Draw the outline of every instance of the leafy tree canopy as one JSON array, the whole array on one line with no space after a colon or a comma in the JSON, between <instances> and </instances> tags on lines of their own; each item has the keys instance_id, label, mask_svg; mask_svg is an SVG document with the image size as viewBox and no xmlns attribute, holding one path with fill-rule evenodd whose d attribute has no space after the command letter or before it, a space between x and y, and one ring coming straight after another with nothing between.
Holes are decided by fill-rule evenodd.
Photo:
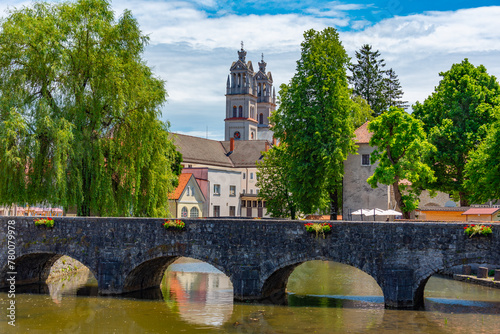
<instances>
[{"instance_id":1,"label":"leafy tree canopy","mask_svg":"<svg viewBox=\"0 0 500 334\"><path fill-rule=\"evenodd\" d=\"M141 57L149 38L142 35L137 22L128 10L116 21L108 2L104 0L80 0L75 3L35 3L30 7L10 11L8 17L2 21L0 31L0 131L0 204L24 203L33 204L45 202L66 207L76 206L79 215L109 215L162 216L167 214L168 195L173 189L178 169L171 164L179 158L167 133L168 125L159 120L161 106L166 100L164 82L153 74Z\"/></svg>"},{"instance_id":2,"label":"leafy tree canopy","mask_svg":"<svg viewBox=\"0 0 500 334\"><path fill-rule=\"evenodd\" d=\"M257 187L259 187L259 197L265 199L267 212L273 217L282 218L288 218L295 219L297 214L296 210L296 206L293 194L289 189L289 171L286 156L288 154L286 145L274 146L268 151L264 153L264 157L258 165L257 177L258 175Z\"/></svg>"},{"instance_id":3,"label":"leafy tree canopy","mask_svg":"<svg viewBox=\"0 0 500 334\"><path fill-rule=\"evenodd\" d=\"M495 77L488 75L485 67L481 65L476 67L466 59L460 63L452 65L450 71L439 73L442 78L435 90L422 104L418 102L413 106L414 116L422 120L430 141L437 149L436 153L429 157L428 163L435 172L436 181L430 186L434 189L452 194L453 198L460 201L461 206L469 206L470 189L464 186L465 176L465 166L469 158L470 151L476 149L486 136L489 126L495 120L494 113L500 109L500 87Z\"/></svg>"},{"instance_id":4,"label":"leafy tree canopy","mask_svg":"<svg viewBox=\"0 0 500 334\"><path fill-rule=\"evenodd\" d=\"M348 57L338 37L337 31L331 27L319 32L311 30L305 32L302 47L301 58L297 62L297 70L289 84L280 86L280 107L271 118L275 135L287 149L287 166L289 166L289 188L297 202L297 209L305 213L312 213L319 209L327 208L329 202L332 207L332 212L338 212L338 191L342 183L343 171L343 162L349 153L354 152L353 127L351 119L352 104L346 78L346 69L348 62Z\"/></svg>"},{"instance_id":5,"label":"leafy tree canopy","mask_svg":"<svg viewBox=\"0 0 500 334\"><path fill-rule=\"evenodd\" d=\"M470 158L465 167L465 182L464 187L469 190L469 200L473 203L485 203L491 200L495 201L500 199L500 120L493 124L490 131L483 142L479 145L478 149L471 154Z\"/></svg>"},{"instance_id":6,"label":"leafy tree canopy","mask_svg":"<svg viewBox=\"0 0 500 334\"><path fill-rule=\"evenodd\" d=\"M352 96L352 102L353 100L351 117L353 124L354 129L358 128L366 122L371 121L374 117L372 116L373 112L368 104L366 100L365 100L359 96Z\"/></svg>"},{"instance_id":7,"label":"leafy tree canopy","mask_svg":"<svg viewBox=\"0 0 500 334\"><path fill-rule=\"evenodd\" d=\"M379 184L392 185L396 202L406 218L409 218L409 213L418 207L418 197L423 189L423 186L434 179L433 172L428 165L423 162L423 158L433 151L433 146L427 141L422 122L414 118L400 108L392 107L386 112L379 116L368 124L368 129L373 133L369 145L375 148L370 159L372 164L378 163L374 173L367 181L375 189Z\"/></svg>"}]
</instances>

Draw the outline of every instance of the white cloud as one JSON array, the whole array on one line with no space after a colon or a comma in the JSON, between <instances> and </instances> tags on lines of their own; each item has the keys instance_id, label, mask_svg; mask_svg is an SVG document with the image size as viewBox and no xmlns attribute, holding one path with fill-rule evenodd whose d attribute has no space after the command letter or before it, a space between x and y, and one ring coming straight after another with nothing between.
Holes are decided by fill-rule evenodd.
<instances>
[{"instance_id":1,"label":"white cloud","mask_svg":"<svg viewBox=\"0 0 500 334\"><path fill-rule=\"evenodd\" d=\"M429 12L406 16L393 16L402 10L397 6L381 8L379 12L371 11L372 18L355 16L359 6L335 2L325 5L313 5L306 14L248 15L236 15L214 0L166 1L121 0L112 2L113 8L118 15L127 7L138 20L142 31L150 36L151 44L146 50L145 58L156 74L166 80L170 100L164 109L164 117L172 122L172 130L187 133L206 133L207 125L212 136L220 130L220 140L223 135L223 121L225 113L225 87L230 65L236 58L242 39L248 52L247 60L252 60L255 68L262 52L268 65L267 70L272 71L276 91L281 83L287 83L295 71L296 61L300 56L300 46L304 31L312 28L320 30L328 26L341 27L340 37L345 48L351 56L366 42L380 51L388 66L393 68L399 77L407 100L411 103L425 99L439 82L439 72L448 70L451 66L467 57L475 65L484 64L490 73L500 78L500 6L476 8L445 12ZM12 0L10 4L17 7L21 4L30 4L26 1ZM206 7L217 15L211 16L205 12ZM1 2L0 9L3 14L7 5ZM379 18L386 18L375 24L368 22Z\"/></svg>"}]
</instances>

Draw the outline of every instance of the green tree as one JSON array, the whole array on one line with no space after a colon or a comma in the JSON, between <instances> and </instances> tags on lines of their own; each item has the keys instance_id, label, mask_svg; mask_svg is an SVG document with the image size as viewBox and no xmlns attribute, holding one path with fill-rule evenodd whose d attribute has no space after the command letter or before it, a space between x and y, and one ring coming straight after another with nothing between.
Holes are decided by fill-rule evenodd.
<instances>
[{"instance_id":1,"label":"green tree","mask_svg":"<svg viewBox=\"0 0 500 334\"><path fill-rule=\"evenodd\" d=\"M386 77L384 79L383 91L383 95L386 101L386 106L391 108L391 106L400 108L407 109L408 107L407 101L403 101L402 98L404 93L401 87L398 77L392 68L385 72Z\"/></svg>"},{"instance_id":2,"label":"green tree","mask_svg":"<svg viewBox=\"0 0 500 334\"><path fill-rule=\"evenodd\" d=\"M343 162L349 153L354 152L353 127L350 117L352 106L346 76L348 57L338 37L337 31L332 28L327 28L321 32L311 30L304 32L304 40L301 45L301 58L297 62L297 71L288 85L283 84L280 88L280 107L271 117L275 135L287 149L287 166L289 166L289 188L296 201L297 209L305 213L311 213L328 208L329 203L331 217L335 220L338 210L339 190L341 189L343 173Z\"/></svg>"},{"instance_id":3,"label":"green tree","mask_svg":"<svg viewBox=\"0 0 500 334\"><path fill-rule=\"evenodd\" d=\"M361 97L367 101L373 111L373 115L377 116L386 110L387 104L383 94L384 90L384 78L385 72L383 69L386 65L383 59L379 59L381 53L377 50L372 52L372 46L366 44L362 46L360 50L355 52L357 63L348 65L352 74L349 78L349 81L353 88L353 94Z\"/></svg>"},{"instance_id":4,"label":"green tree","mask_svg":"<svg viewBox=\"0 0 500 334\"><path fill-rule=\"evenodd\" d=\"M428 165L423 162L423 158L433 150L433 146L428 143L422 122L413 117L400 108L391 107L390 109L369 123L368 128L373 134L369 144L375 149L371 157L371 164L379 163L373 175L368 178L367 182L375 189L379 184L392 185L396 201L405 218L410 218L410 212L418 207L418 197L423 189L424 185L433 180L433 172Z\"/></svg>"},{"instance_id":5,"label":"green tree","mask_svg":"<svg viewBox=\"0 0 500 334\"><path fill-rule=\"evenodd\" d=\"M351 117L353 124L354 129L356 129L368 121L371 121L374 117L372 116L373 112L368 104L366 100L365 100L359 96L350 96L353 102L352 107Z\"/></svg>"},{"instance_id":6,"label":"green tree","mask_svg":"<svg viewBox=\"0 0 500 334\"><path fill-rule=\"evenodd\" d=\"M0 168L0 203L6 205L14 202L32 204L45 202L66 207L76 206L79 215L109 215L164 216L168 210L168 195L173 189L177 171L172 165L177 156L174 145L168 138L168 124L159 121L160 107L167 99L163 81L155 77L141 57L148 40L147 36L142 35L137 22L128 10L116 21L109 3L104 0L81 0L75 3L35 3L30 7L10 11L8 17L3 19L0 32Z\"/></svg>"},{"instance_id":7,"label":"green tree","mask_svg":"<svg viewBox=\"0 0 500 334\"><path fill-rule=\"evenodd\" d=\"M479 144L486 136L488 128L495 118L493 113L500 107L500 87L495 77L488 75L485 67L481 65L476 67L466 59L460 63L452 65L450 71L439 73L442 78L435 90L421 105L418 101L413 107L414 116L423 121L425 130L428 134L429 140L437 149L436 153L429 157L428 163L435 172L436 180L430 187L443 192L450 193L455 200L459 200L461 206L469 206L470 189L464 186L465 176L465 166L469 158L470 151L476 149Z\"/></svg>"},{"instance_id":8,"label":"green tree","mask_svg":"<svg viewBox=\"0 0 500 334\"><path fill-rule=\"evenodd\" d=\"M465 167L465 178L464 187L469 190L469 200L473 203L485 203L491 200L496 200L500 199L500 121L496 121L492 126L486 138L472 154L470 154L470 158Z\"/></svg>"},{"instance_id":9,"label":"green tree","mask_svg":"<svg viewBox=\"0 0 500 334\"><path fill-rule=\"evenodd\" d=\"M265 152L263 158L257 167L257 172L258 180L256 184L259 189L259 197L263 198L266 202L266 211L273 217L288 218L295 219L297 214L296 209L296 205L292 194L289 189L289 171L286 156L288 154L284 145L273 146L269 151Z\"/></svg>"}]
</instances>

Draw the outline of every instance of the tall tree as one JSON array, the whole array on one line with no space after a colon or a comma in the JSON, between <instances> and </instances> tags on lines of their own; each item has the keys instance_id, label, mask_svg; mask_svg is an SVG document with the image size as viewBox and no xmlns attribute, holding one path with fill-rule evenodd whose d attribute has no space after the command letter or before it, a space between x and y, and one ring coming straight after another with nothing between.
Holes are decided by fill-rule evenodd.
<instances>
[{"instance_id":1,"label":"tall tree","mask_svg":"<svg viewBox=\"0 0 500 334\"><path fill-rule=\"evenodd\" d=\"M349 78L350 83L353 87L353 94L361 97L367 101L373 111L374 116L377 116L386 110L386 102L383 95L384 89L384 76L385 72L383 69L386 65L383 59L379 59L381 53L377 50L372 52L372 45L365 44L355 54L357 60L357 64L350 64L349 68L352 74Z\"/></svg>"},{"instance_id":2,"label":"tall tree","mask_svg":"<svg viewBox=\"0 0 500 334\"><path fill-rule=\"evenodd\" d=\"M369 143L375 149L371 157L371 164L379 163L374 173L367 181L374 189L379 183L392 186L395 195L395 199L405 218L410 218L410 212L418 207L418 197L426 184L434 179L433 172L423 160L434 148L427 141L422 122L414 118L401 108L391 107L390 109L369 123L368 128L373 134Z\"/></svg>"},{"instance_id":3,"label":"tall tree","mask_svg":"<svg viewBox=\"0 0 500 334\"><path fill-rule=\"evenodd\" d=\"M485 139L474 152L470 153L470 158L465 167L465 176L464 187L469 190L469 200L473 203L485 203L491 200L494 201L500 199L500 120L494 123Z\"/></svg>"},{"instance_id":4,"label":"tall tree","mask_svg":"<svg viewBox=\"0 0 500 334\"><path fill-rule=\"evenodd\" d=\"M289 187L296 200L298 210L305 213L312 213L319 209L326 209L330 203L331 219L337 219L339 192L341 187L343 174L343 162L349 153L354 151L353 133L354 129L350 117L352 106L346 76L348 57L339 39L337 31L331 27L319 32L312 30L306 31L301 46L301 58L297 62L297 71L288 85L283 84L280 88L280 107L271 118L275 135L287 147L289 172Z\"/></svg>"},{"instance_id":5,"label":"tall tree","mask_svg":"<svg viewBox=\"0 0 500 334\"><path fill-rule=\"evenodd\" d=\"M166 215L168 208L168 193L173 191L177 170L171 166L178 157L167 133L168 125L159 120L161 105L167 100L163 81L155 77L141 57L148 40L147 36L142 35L137 22L128 10L116 21L108 1L102 0L80 0L75 3L64 2L53 4L38 2L29 7L11 11L2 22L0 33L0 163L0 204L9 204L13 202L32 204L46 202L67 207L76 206L78 214L155 216Z\"/></svg>"},{"instance_id":6,"label":"tall tree","mask_svg":"<svg viewBox=\"0 0 500 334\"><path fill-rule=\"evenodd\" d=\"M257 167L258 180L256 184L259 189L259 197L263 198L266 202L266 210L272 217L287 218L295 219L297 214L296 206L293 193L289 191L289 171L286 156L288 154L286 145L273 146L269 151L265 152L263 158Z\"/></svg>"},{"instance_id":7,"label":"tall tree","mask_svg":"<svg viewBox=\"0 0 500 334\"><path fill-rule=\"evenodd\" d=\"M402 98L404 93L402 89L397 75L394 70L391 68L385 72L385 75L383 89L383 95L386 102L386 107L392 107L390 106L406 109L408 108L408 101L403 101Z\"/></svg>"},{"instance_id":8,"label":"tall tree","mask_svg":"<svg viewBox=\"0 0 500 334\"><path fill-rule=\"evenodd\" d=\"M421 105L418 101L413 107L414 115L424 122L424 128L428 134L430 142L438 148L436 154L430 156L428 163L435 172L436 180L430 187L448 193L463 206L469 206L470 189L464 186L465 176L465 166L469 158L471 150L476 149L479 144L486 136L487 130L494 119L494 110L500 107L500 87L495 77L488 74L485 67L481 65L476 67L466 59L458 64L453 64L449 71L440 73L442 78L435 90Z\"/></svg>"}]
</instances>

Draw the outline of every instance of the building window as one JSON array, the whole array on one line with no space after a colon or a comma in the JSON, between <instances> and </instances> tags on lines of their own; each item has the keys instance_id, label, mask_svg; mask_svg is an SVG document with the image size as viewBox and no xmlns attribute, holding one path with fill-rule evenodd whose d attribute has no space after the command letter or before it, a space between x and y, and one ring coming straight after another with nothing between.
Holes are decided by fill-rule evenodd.
<instances>
[{"instance_id":1,"label":"building window","mask_svg":"<svg viewBox=\"0 0 500 334\"><path fill-rule=\"evenodd\" d=\"M234 132L234 139L239 140L241 136L239 131L235 131L237 132Z\"/></svg>"},{"instance_id":2,"label":"building window","mask_svg":"<svg viewBox=\"0 0 500 334\"><path fill-rule=\"evenodd\" d=\"M250 173L250 179L253 179L253 173Z\"/></svg>"},{"instance_id":3,"label":"building window","mask_svg":"<svg viewBox=\"0 0 500 334\"><path fill-rule=\"evenodd\" d=\"M199 216L199 211L197 207L192 207L190 211L190 218L198 218Z\"/></svg>"},{"instance_id":4,"label":"building window","mask_svg":"<svg viewBox=\"0 0 500 334\"><path fill-rule=\"evenodd\" d=\"M364 166L370 166L370 154L362 154L362 158L361 165Z\"/></svg>"},{"instance_id":5,"label":"building window","mask_svg":"<svg viewBox=\"0 0 500 334\"><path fill-rule=\"evenodd\" d=\"M258 206L259 208L262 207L262 201L259 200L258 202Z\"/></svg>"},{"instance_id":6,"label":"building window","mask_svg":"<svg viewBox=\"0 0 500 334\"><path fill-rule=\"evenodd\" d=\"M189 196L193 195L192 190L191 192L191 187L189 186L186 187L187 196Z\"/></svg>"},{"instance_id":7,"label":"building window","mask_svg":"<svg viewBox=\"0 0 500 334\"><path fill-rule=\"evenodd\" d=\"M257 201L253 201L253 207L257 207Z\"/></svg>"},{"instance_id":8,"label":"building window","mask_svg":"<svg viewBox=\"0 0 500 334\"><path fill-rule=\"evenodd\" d=\"M229 216L233 217L236 216L236 211L235 206L230 206L229 209Z\"/></svg>"},{"instance_id":9,"label":"building window","mask_svg":"<svg viewBox=\"0 0 500 334\"><path fill-rule=\"evenodd\" d=\"M220 217L220 206L214 206L213 209L213 216L216 217Z\"/></svg>"},{"instance_id":10,"label":"building window","mask_svg":"<svg viewBox=\"0 0 500 334\"><path fill-rule=\"evenodd\" d=\"M232 117L235 118L237 117L237 107L235 106L233 106L233 112Z\"/></svg>"},{"instance_id":11,"label":"building window","mask_svg":"<svg viewBox=\"0 0 500 334\"><path fill-rule=\"evenodd\" d=\"M242 106L239 106L238 111L238 117L241 117L239 118L243 117L243 110Z\"/></svg>"},{"instance_id":12,"label":"building window","mask_svg":"<svg viewBox=\"0 0 500 334\"><path fill-rule=\"evenodd\" d=\"M244 190L246 189L242 189L242 192L244 195L246 191Z\"/></svg>"},{"instance_id":13,"label":"building window","mask_svg":"<svg viewBox=\"0 0 500 334\"><path fill-rule=\"evenodd\" d=\"M262 112L259 116L259 124L264 124L264 116Z\"/></svg>"},{"instance_id":14,"label":"building window","mask_svg":"<svg viewBox=\"0 0 500 334\"><path fill-rule=\"evenodd\" d=\"M220 196L220 185L218 184L214 184L214 189L213 191L214 195Z\"/></svg>"},{"instance_id":15,"label":"building window","mask_svg":"<svg viewBox=\"0 0 500 334\"><path fill-rule=\"evenodd\" d=\"M259 192L259 189L256 189L256 193L258 196Z\"/></svg>"},{"instance_id":16,"label":"building window","mask_svg":"<svg viewBox=\"0 0 500 334\"><path fill-rule=\"evenodd\" d=\"M236 186L232 185L229 188L229 193L231 197L237 196L236 195Z\"/></svg>"},{"instance_id":17,"label":"building window","mask_svg":"<svg viewBox=\"0 0 500 334\"><path fill-rule=\"evenodd\" d=\"M254 132L251 132L251 139L254 139Z\"/></svg>"},{"instance_id":18,"label":"building window","mask_svg":"<svg viewBox=\"0 0 500 334\"><path fill-rule=\"evenodd\" d=\"M247 202L247 207L251 207L252 205L251 206L251 202L249 199Z\"/></svg>"},{"instance_id":19,"label":"building window","mask_svg":"<svg viewBox=\"0 0 500 334\"><path fill-rule=\"evenodd\" d=\"M241 202L241 206L244 207L246 207L246 200L242 200Z\"/></svg>"},{"instance_id":20,"label":"building window","mask_svg":"<svg viewBox=\"0 0 500 334\"><path fill-rule=\"evenodd\" d=\"M188 215L188 211L187 207L183 207L181 210L181 217L186 218Z\"/></svg>"},{"instance_id":21,"label":"building window","mask_svg":"<svg viewBox=\"0 0 500 334\"><path fill-rule=\"evenodd\" d=\"M250 189L250 194L253 194L253 189Z\"/></svg>"},{"instance_id":22,"label":"building window","mask_svg":"<svg viewBox=\"0 0 500 334\"><path fill-rule=\"evenodd\" d=\"M243 173L243 179L246 179L246 173Z\"/></svg>"}]
</instances>

